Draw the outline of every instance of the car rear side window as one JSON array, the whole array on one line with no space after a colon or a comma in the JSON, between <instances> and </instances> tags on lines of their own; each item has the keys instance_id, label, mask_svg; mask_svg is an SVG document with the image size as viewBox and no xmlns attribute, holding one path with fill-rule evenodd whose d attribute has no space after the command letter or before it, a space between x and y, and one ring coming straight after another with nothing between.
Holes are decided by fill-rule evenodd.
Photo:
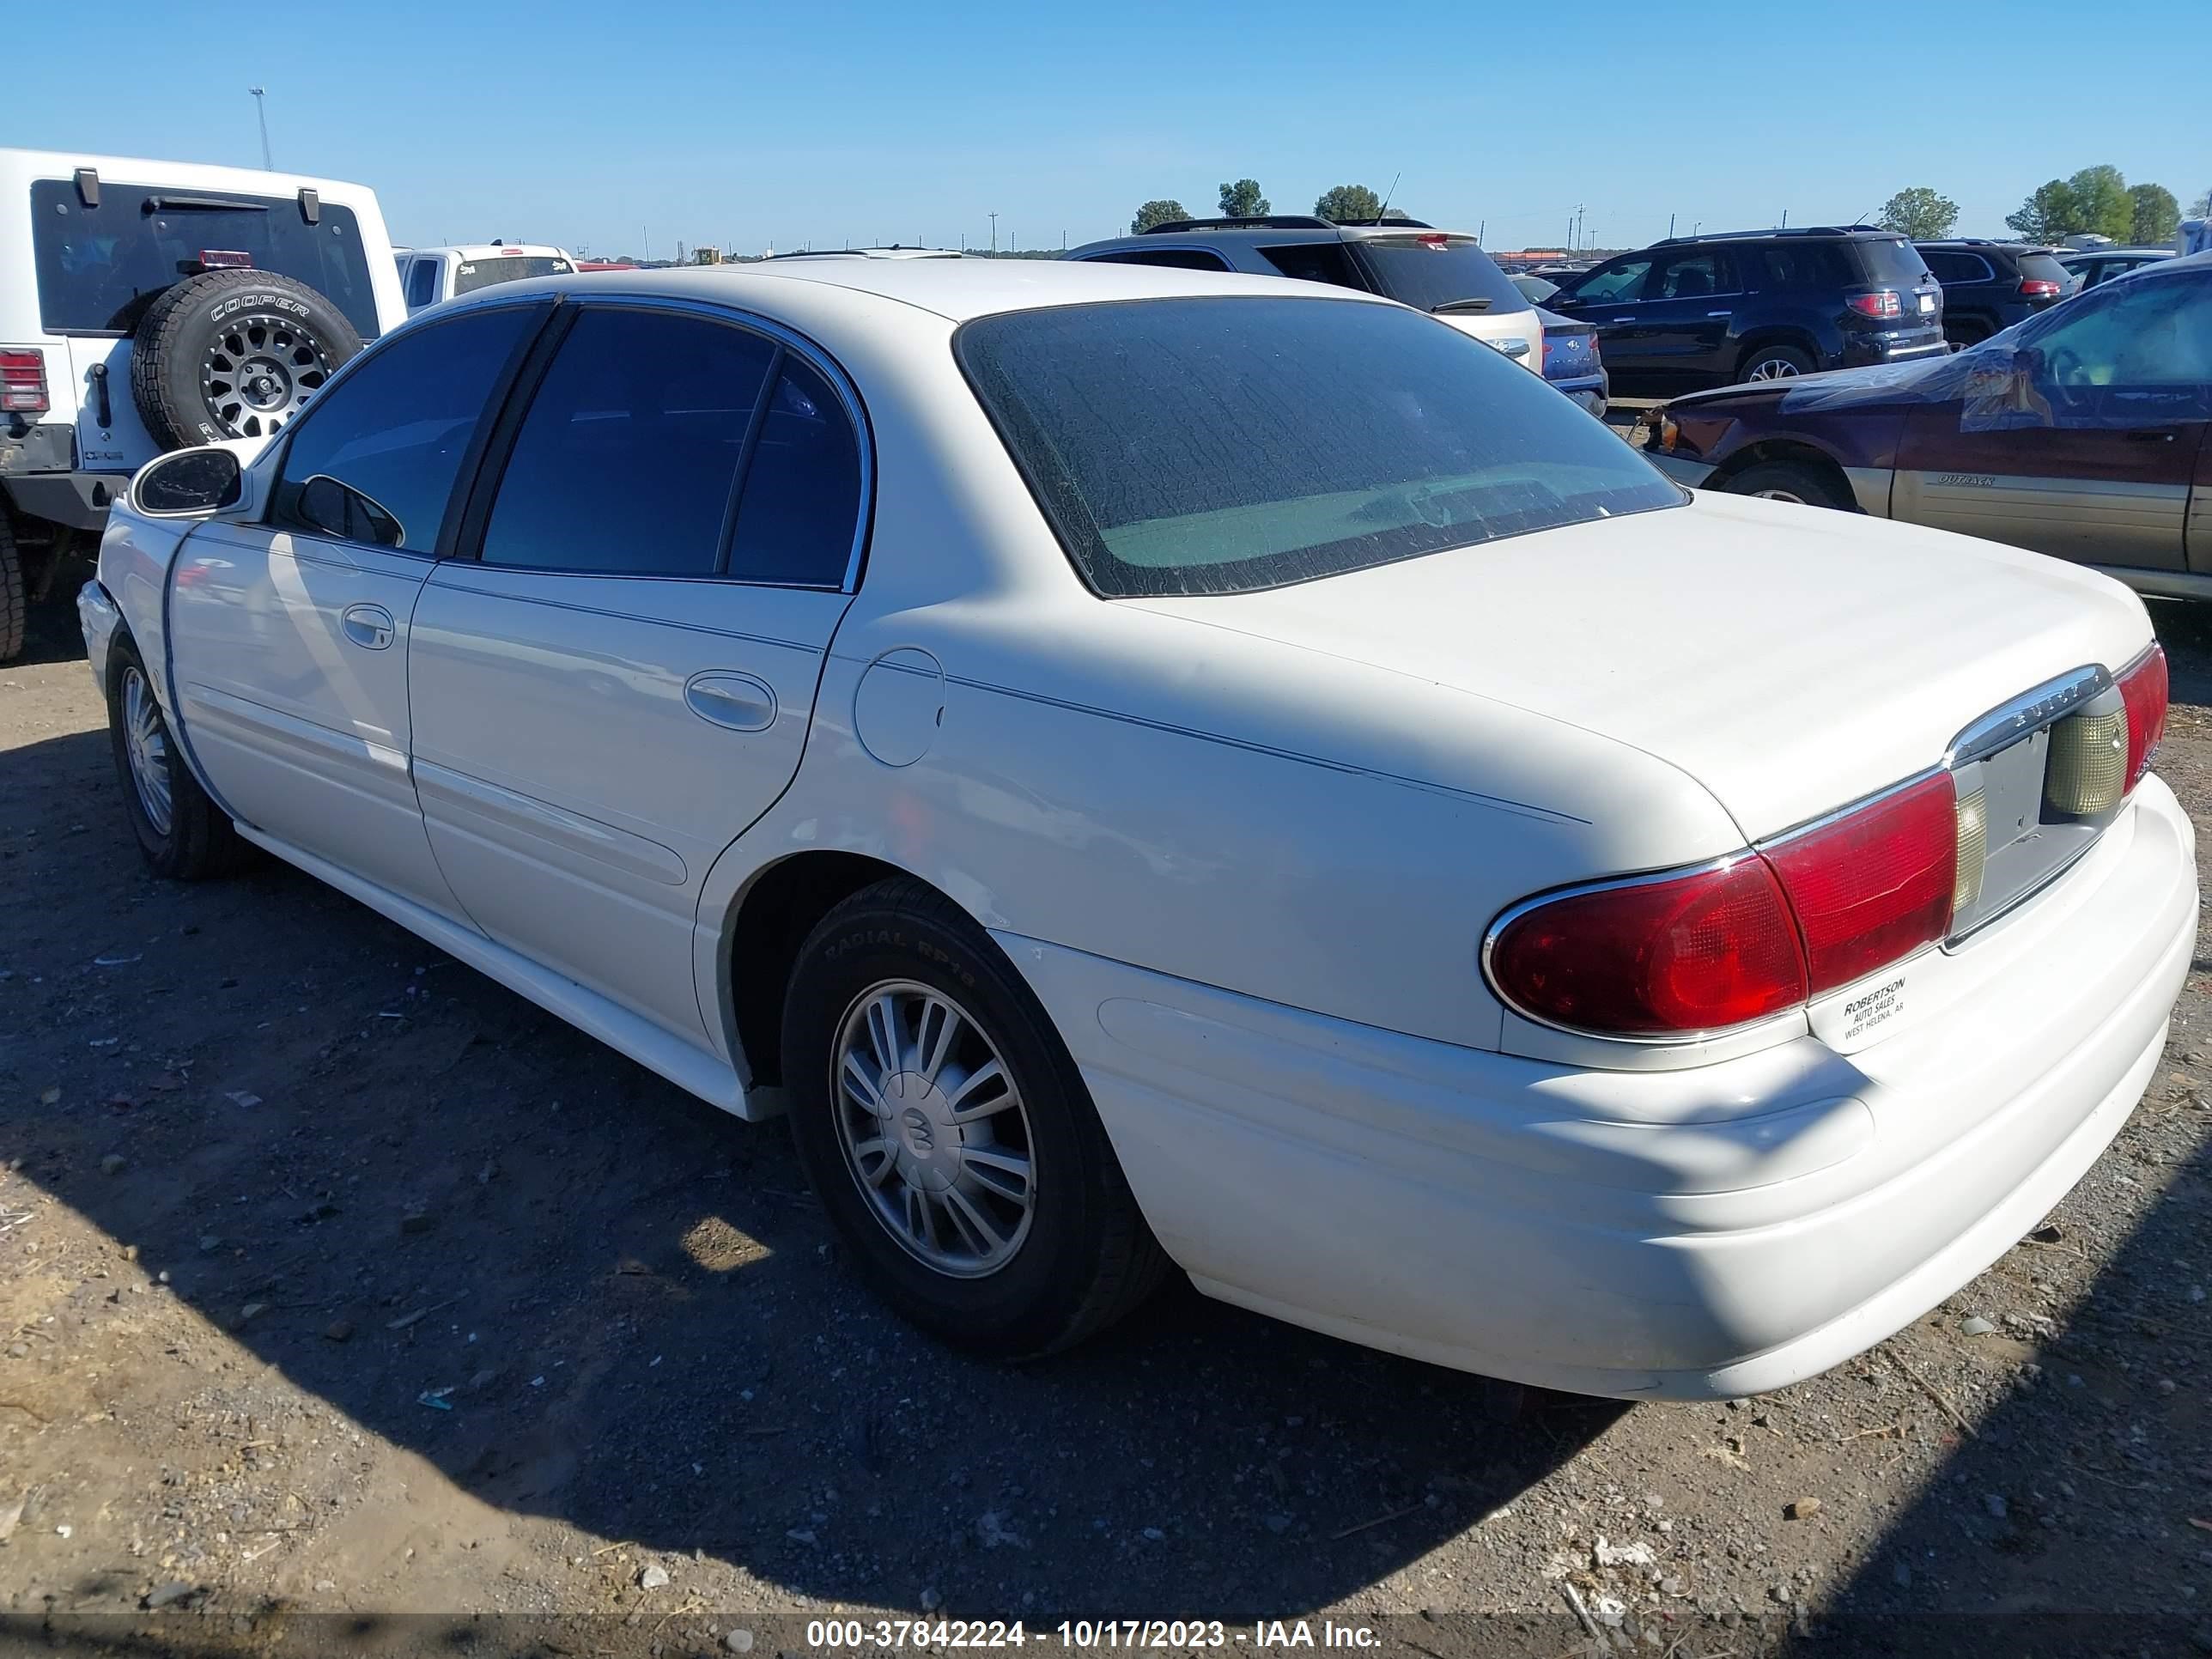
<instances>
[{"instance_id":1,"label":"car rear side window","mask_svg":"<svg viewBox=\"0 0 2212 1659\"><path fill-rule=\"evenodd\" d=\"M787 354L748 464L740 495L726 573L734 579L759 583L833 587L842 585L851 562L861 498L860 460L854 429L841 401L819 374L794 355Z\"/></svg>"},{"instance_id":2,"label":"car rear side window","mask_svg":"<svg viewBox=\"0 0 2212 1659\"><path fill-rule=\"evenodd\" d=\"M1192 248L1149 248L1117 251L1091 257L1086 262L1119 263L1158 267L1224 272L1231 269L1229 264L1217 254L1206 250Z\"/></svg>"},{"instance_id":3,"label":"car rear side window","mask_svg":"<svg viewBox=\"0 0 2212 1659\"><path fill-rule=\"evenodd\" d=\"M1431 232L1358 239L1346 246L1375 290L1418 308L1432 311L1443 307L1503 313L1529 310L1528 301L1472 238Z\"/></svg>"},{"instance_id":4,"label":"car rear side window","mask_svg":"<svg viewBox=\"0 0 2212 1659\"><path fill-rule=\"evenodd\" d=\"M1977 283L1993 280L1993 273L1988 264L1979 255L1957 251L1936 249L1919 251L1929 270L1942 284Z\"/></svg>"},{"instance_id":5,"label":"car rear side window","mask_svg":"<svg viewBox=\"0 0 2212 1659\"><path fill-rule=\"evenodd\" d=\"M1764 292L1817 288L1841 288L1859 281L1858 275L1832 241L1790 243L1772 242L1739 248L1740 256L1752 262L1753 278Z\"/></svg>"},{"instance_id":6,"label":"car rear side window","mask_svg":"<svg viewBox=\"0 0 2212 1659\"><path fill-rule=\"evenodd\" d=\"M586 307L563 342L532 400L504 467L479 554L487 563L580 572L703 577L717 574L733 490L777 345L760 334L702 319L650 310Z\"/></svg>"},{"instance_id":7,"label":"car rear side window","mask_svg":"<svg viewBox=\"0 0 2212 1659\"><path fill-rule=\"evenodd\" d=\"M364 341L381 332L358 224L352 210L329 203L319 204L317 222L308 223L297 198L220 191L173 192L104 180L98 207L87 207L73 181L41 179L30 185L33 255L43 328L52 332L128 332L160 292L207 269L240 264L302 281L335 304Z\"/></svg>"},{"instance_id":8,"label":"car rear side window","mask_svg":"<svg viewBox=\"0 0 2212 1659\"><path fill-rule=\"evenodd\" d=\"M1103 596L1230 593L1276 586L1567 524L1678 505L1686 498L1639 457L1536 378L1468 334L1401 309L1344 298L1177 297L1012 312L971 320L955 337L958 360L1079 571Z\"/></svg>"},{"instance_id":9,"label":"car rear side window","mask_svg":"<svg viewBox=\"0 0 2212 1659\"><path fill-rule=\"evenodd\" d=\"M508 365L545 313L542 307L509 306L470 313L413 329L359 362L315 399L294 428L271 496L271 525L423 555L432 555L467 450Z\"/></svg>"},{"instance_id":10,"label":"car rear side window","mask_svg":"<svg viewBox=\"0 0 2212 1659\"><path fill-rule=\"evenodd\" d=\"M1327 240L1259 248L1258 252L1284 276L1358 289L1367 288L1341 241Z\"/></svg>"}]
</instances>

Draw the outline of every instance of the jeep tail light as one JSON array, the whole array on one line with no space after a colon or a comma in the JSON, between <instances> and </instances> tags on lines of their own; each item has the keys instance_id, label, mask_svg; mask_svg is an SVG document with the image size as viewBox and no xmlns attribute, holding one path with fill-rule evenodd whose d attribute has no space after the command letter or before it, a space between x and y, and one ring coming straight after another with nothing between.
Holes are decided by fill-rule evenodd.
<instances>
[{"instance_id":1,"label":"jeep tail light","mask_svg":"<svg viewBox=\"0 0 2212 1659\"><path fill-rule=\"evenodd\" d=\"M2062 293L2062 285L2057 282L2042 279L2023 278L2019 284L2018 292L2023 297L2036 299L2056 299Z\"/></svg>"},{"instance_id":2,"label":"jeep tail light","mask_svg":"<svg viewBox=\"0 0 2212 1659\"><path fill-rule=\"evenodd\" d=\"M1802 958L1784 895L1771 867L1754 854L1703 872L1574 892L1526 908L1493 935L1486 957L1492 981L1511 1006L1548 1023L1599 1034L1643 1036L1711 1031L1748 1023L1801 1004L1807 995Z\"/></svg>"},{"instance_id":3,"label":"jeep tail light","mask_svg":"<svg viewBox=\"0 0 2212 1659\"><path fill-rule=\"evenodd\" d=\"M1851 294L1846 296L1846 303L1852 311L1866 317L1881 319L1893 319L1902 316L1903 307L1900 294L1893 289L1880 289Z\"/></svg>"},{"instance_id":4,"label":"jeep tail light","mask_svg":"<svg viewBox=\"0 0 2212 1659\"><path fill-rule=\"evenodd\" d=\"M1803 935L1811 995L1843 986L1943 937L1949 928L1957 875L1958 821L1954 780L1941 771L1761 849L1779 876Z\"/></svg>"},{"instance_id":5,"label":"jeep tail light","mask_svg":"<svg viewBox=\"0 0 2212 1659\"><path fill-rule=\"evenodd\" d=\"M2155 642L2119 675L2118 683L2124 699L2127 718L2128 744L2125 788L2130 792L2142 778L2163 735L2167 714L2169 686L2167 664L2161 647Z\"/></svg>"},{"instance_id":6,"label":"jeep tail light","mask_svg":"<svg viewBox=\"0 0 2212 1659\"><path fill-rule=\"evenodd\" d=\"M1984 841L1980 797L1959 800L1951 775L1936 771L1839 814L1705 870L1574 890L1516 906L1493 928L1484 957L1492 985L1510 1007L1537 1020L1597 1036L1684 1038L1747 1024L1802 1005L1942 939L1958 904L1978 896Z\"/></svg>"},{"instance_id":7,"label":"jeep tail light","mask_svg":"<svg viewBox=\"0 0 2212 1659\"><path fill-rule=\"evenodd\" d=\"M45 413L50 407L42 353L35 350L0 349L0 413Z\"/></svg>"}]
</instances>

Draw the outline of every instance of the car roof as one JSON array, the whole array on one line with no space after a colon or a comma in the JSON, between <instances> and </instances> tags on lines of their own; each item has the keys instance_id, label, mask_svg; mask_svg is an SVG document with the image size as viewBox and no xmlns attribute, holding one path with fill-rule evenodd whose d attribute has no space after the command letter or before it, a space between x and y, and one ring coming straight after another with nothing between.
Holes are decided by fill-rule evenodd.
<instances>
[{"instance_id":1,"label":"car roof","mask_svg":"<svg viewBox=\"0 0 2212 1659\"><path fill-rule=\"evenodd\" d=\"M374 198L373 190L367 185L310 175L153 159L0 147L0 179L8 189L40 179L71 179L81 169L94 173L101 181L126 187L161 186L229 191L242 194L289 196L306 187L338 205L354 207Z\"/></svg>"},{"instance_id":2,"label":"car roof","mask_svg":"<svg viewBox=\"0 0 2212 1659\"><path fill-rule=\"evenodd\" d=\"M1863 224L1838 226L1821 225L1718 232L1663 238L1650 245L1653 248L1684 245L1773 240L1797 240L1822 239L1905 240L1903 233Z\"/></svg>"},{"instance_id":3,"label":"car roof","mask_svg":"<svg viewBox=\"0 0 2212 1659\"><path fill-rule=\"evenodd\" d=\"M2069 249L2061 248L2045 250L2054 252L2063 260L2086 260L2121 257L2160 256L2170 258L2174 257L2174 249L2169 245L2154 244L2150 245L2116 245L2089 249Z\"/></svg>"},{"instance_id":4,"label":"car roof","mask_svg":"<svg viewBox=\"0 0 2212 1659\"><path fill-rule=\"evenodd\" d=\"M551 245L505 242L501 243L417 246L395 251L422 254L454 253L465 259L486 259L504 257L550 257L566 259L570 257L565 249Z\"/></svg>"},{"instance_id":5,"label":"car roof","mask_svg":"<svg viewBox=\"0 0 2212 1659\"><path fill-rule=\"evenodd\" d=\"M1239 219L1206 219L1171 222L1146 232L1103 239L1069 251L1066 258L1087 258L1102 251L1171 245L1184 238L1205 242L1238 244L1263 242L1275 246L1317 242L1362 241L1410 236L1443 237L1473 243L1478 240L1474 233L1448 229L1413 219L1340 223L1305 216L1274 216Z\"/></svg>"},{"instance_id":6,"label":"car roof","mask_svg":"<svg viewBox=\"0 0 2212 1659\"><path fill-rule=\"evenodd\" d=\"M823 258L548 277L499 285L496 294L511 298L535 291L629 294L742 307L774 302L757 285L793 283L893 301L958 322L985 315L1060 306L1180 296L1244 295L1279 299L1296 293L1281 276L1207 272L1113 263L967 258L892 259ZM1366 303L1395 303L1377 295L1316 283L1302 284L1309 295Z\"/></svg>"}]
</instances>

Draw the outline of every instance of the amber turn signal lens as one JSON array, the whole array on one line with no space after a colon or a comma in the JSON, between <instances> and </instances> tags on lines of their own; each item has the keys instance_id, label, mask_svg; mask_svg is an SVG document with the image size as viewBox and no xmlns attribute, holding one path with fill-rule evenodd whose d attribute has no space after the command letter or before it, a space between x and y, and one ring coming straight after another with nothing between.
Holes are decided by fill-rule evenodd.
<instances>
[{"instance_id":1,"label":"amber turn signal lens","mask_svg":"<svg viewBox=\"0 0 2212 1659\"><path fill-rule=\"evenodd\" d=\"M2053 812L2079 817L2096 817L2118 805L2127 784L2130 749L2127 717L2124 709L2116 709L2107 714L2072 714L2051 727L2045 784L2045 804Z\"/></svg>"}]
</instances>

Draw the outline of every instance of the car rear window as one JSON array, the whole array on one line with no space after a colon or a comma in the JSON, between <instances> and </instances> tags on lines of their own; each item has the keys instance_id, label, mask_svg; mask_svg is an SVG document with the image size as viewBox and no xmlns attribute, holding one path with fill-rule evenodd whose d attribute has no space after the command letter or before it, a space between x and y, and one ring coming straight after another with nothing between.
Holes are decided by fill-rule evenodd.
<instances>
[{"instance_id":1,"label":"car rear window","mask_svg":"<svg viewBox=\"0 0 2212 1659\"><path fill-rule=\"evenodd\" d=\"M2076 276L2051 254L2040 252L2022 254L2018 260L2021 279L2056 283L2069 287Z\"/></svg>"},{"instance_id":2,"label":"car rear window","mask_svg":"<svg viewBox=\"0 0 2212 1659\"><path fill-rule=\"evenodd\" d=\"M455 276L454 292L456 296L503 283L571 272L573 267L567 259L554 257L515 255L461 260Z\"/></svg>"},{"instance_id":3,"label":"car rear window","mask_svg":"<svg viewBox=\"0 0 2212 1659\"><path fill-rule=\"evenodd\" d=\"M1557 526L1681 504L1685 495L1612 434L1517 365L1462 331L1401 309L1347 299L1222 296L1162 299L1012 312L971 320L955 337L958 360L1081 575L1104 597L1225 594L1273 587Z\"/></svg>"},{"instance_id":4,"label":"car rear window","mask_svg":"<svg viewBox=\"0 0 2212 1659\"><path fill-rule=\"evenodd\" d=\"M210 191L175 192L104 181L99 207L86 207L73 181L44 179L31 185L33 244L43 328L52 332L128 332L155 296L178 282L210 268L239 264L294 278L321 293L342 311L364 341L380 332L356 214L348 208L323 203L316 224L307 223L297 198Z\"/></svg>"},{"instance_id":5,"label":"car rear window","mask_svg":"<svg viewBox=\"0 0 2212 1659\"><path fill-rule=\"evenodd\" d=\"M1379 293L1424 310L1486 301L1488 313L1527 311L1528 301L1472 238L1431 233L1353 240L1345 244Z\"/></svg>"},{"instance_id":6,"label":"car rear window","mask_svg":"<svg viewBox=\"0 0 2212 1659\"><path fill-rule=\"evenodd\" d=\"M1851 244L1856 250L1868 281L1881 285L1910 287L1929 283L1933 279L1918 250L1904 239L1856 238Z\"/></svg>"}]
</instances>

